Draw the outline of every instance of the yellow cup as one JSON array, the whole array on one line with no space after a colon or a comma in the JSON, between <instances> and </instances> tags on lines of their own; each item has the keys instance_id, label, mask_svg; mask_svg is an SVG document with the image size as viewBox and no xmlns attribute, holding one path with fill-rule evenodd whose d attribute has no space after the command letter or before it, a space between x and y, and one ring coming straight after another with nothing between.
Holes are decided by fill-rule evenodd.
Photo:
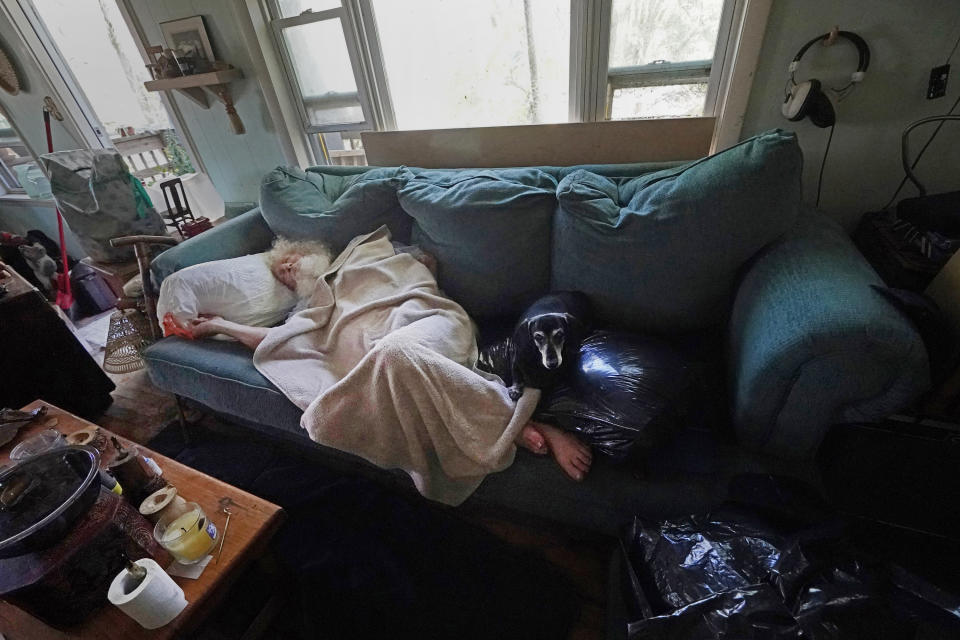
<instances>
[{"instance_id":1,"label":"yellow cup","mask_svg":"<svg viewBox=\"0 0 960 640\"><path fill-rule=\"evenodd\" d=\"M208 555L215 545L217 534L216 525L208 519L198 503L187 502L185 511L166 514L157 522L154 531L154 536L158 543L166 549L182 564L192 564L198 562Z\"/></svg>"}]
</instances>

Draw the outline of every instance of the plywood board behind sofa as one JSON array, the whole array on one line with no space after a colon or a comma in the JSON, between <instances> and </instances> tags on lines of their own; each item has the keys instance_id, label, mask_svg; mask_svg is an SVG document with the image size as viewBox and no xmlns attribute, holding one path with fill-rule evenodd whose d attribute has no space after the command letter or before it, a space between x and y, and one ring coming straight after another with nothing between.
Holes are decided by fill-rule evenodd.
<instances>
[{"instance_id":1,"label":"plywood board behind sofa","mask_svg":"<svg viewBox=\"0 0 960 640\"><path fill-rule=\"evenodd\" d=\"M361 133L368 164L375 166L395 166L404 165L428 168L462 168L592 164L671 161L696 159L708 155L715 124L714 117L697 118L637 120L579 123Z\"/></svg>"}]
</instances>

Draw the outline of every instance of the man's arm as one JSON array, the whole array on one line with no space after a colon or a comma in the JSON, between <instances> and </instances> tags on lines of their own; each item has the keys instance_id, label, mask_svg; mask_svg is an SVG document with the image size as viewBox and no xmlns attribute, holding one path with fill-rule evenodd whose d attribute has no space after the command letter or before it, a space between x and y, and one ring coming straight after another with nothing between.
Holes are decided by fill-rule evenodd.
<instances>
[{"instance_id":1,"label":"man's arm","mask_svg":"<svg viewBox=\"0 0 960 640\"><path fill-rule=\"evenodd\" d=\"M236 339L250 349L255 350L265 337L269 329L262 327L253 327L226 320L218 316L204 317L186 322L195 339L221 334L227 335Z\"/></svg>"}]
</instances>

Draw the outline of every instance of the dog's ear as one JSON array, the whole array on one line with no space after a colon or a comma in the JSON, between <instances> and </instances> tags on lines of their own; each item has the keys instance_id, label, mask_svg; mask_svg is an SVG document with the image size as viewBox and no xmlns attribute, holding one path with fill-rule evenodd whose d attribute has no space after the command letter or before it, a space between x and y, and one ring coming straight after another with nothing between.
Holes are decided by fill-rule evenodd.
<instances>
[{"instance_id":1,"label":"dog's ear","mask_svg":"<svg viewBox=\"0 0 960 640\"><path fill-rule=\"evenodd\" d=\"M583 332L584 328L583 323L575 316L566 312L562 314L566 325L569 331L574 332L578 334Z\"/></svg>"},{"instance_id":2,"label":"dog's ear","mask_svg":"<svg viewBox=\"0 0 960 640\"><path fill-rule=\"evenodd\" d=\"M530 319L526 318L520 322L514 330L513 339L514 343L520 343L527 344L532 338L532 334L530 329L531 323Z\"/></svg>"}]
</instances>

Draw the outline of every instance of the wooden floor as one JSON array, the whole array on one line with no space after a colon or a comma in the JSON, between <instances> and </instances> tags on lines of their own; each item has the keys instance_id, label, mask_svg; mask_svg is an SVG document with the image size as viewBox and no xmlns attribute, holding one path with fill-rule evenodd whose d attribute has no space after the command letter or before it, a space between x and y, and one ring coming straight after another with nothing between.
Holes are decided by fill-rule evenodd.
<instances>
[{"instance_id":1,"label":"wooden floor","mask_svg":"<svg viewBox=\"0 0 960 640\"><path fill-rule=\"evenodd\" d=\"M570 640L591 640L604 638L604 614L606 602L607 565L614 545L614 540L564 534L541 527L516 523L504 518L470 514L466 519L483 527L507 542L542 557L555 567L573 585L581 604L579 619L569 636ZM156 388L150 381L145 370L124 374L108 374L118 387L113 393L114 402L95 422L138 443L145 443L177 417L177 409L173 396ZM194 411L188 410L188 420L209 419Z\"/></svg>"}]
</instances>

